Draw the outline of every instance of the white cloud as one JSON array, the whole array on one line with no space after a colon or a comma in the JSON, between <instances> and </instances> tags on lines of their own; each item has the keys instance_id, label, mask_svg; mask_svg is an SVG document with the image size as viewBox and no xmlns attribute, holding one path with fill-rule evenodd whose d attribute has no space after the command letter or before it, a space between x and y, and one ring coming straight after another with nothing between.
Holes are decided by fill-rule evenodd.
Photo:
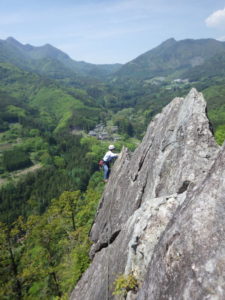
<instances>
[{"instance_id":1,"label":"white cloud","mask_svg":"<svg viewBox=\"0 0 225 300\"><path fill-rule=\"evenodd\" d=\"M225 41L225 36L221 36L215 39L219 40L217 41Z\"/></svg>"},{"instance_id":2,"label":"white cloud","mask_svg":"<svg viewBox=\"0 0 225 300\"><path fill-rule=\"evenodd\" d=\"M212 27L217 28L225 27L225 7L224 9L218 10L212 13L205 21L205 22L208 27Z\"/></svg>"}]
</instances>

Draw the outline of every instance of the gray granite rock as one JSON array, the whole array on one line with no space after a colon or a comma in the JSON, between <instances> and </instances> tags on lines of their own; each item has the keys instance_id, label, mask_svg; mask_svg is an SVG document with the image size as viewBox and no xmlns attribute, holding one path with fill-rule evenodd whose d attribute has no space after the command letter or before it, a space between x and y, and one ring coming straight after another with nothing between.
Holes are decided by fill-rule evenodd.
<instances>
[{"instance_id":1,"label":"gray granite rock","mask_svg":"<svg viewBox=\"0 0 225 300\"><path fill-rule=\"evenodd\" d=\"M114 165L113 170L100 203L94 224L91 233L91 238L94 242L91 252L92 263L75 288L71 296L71 300L94 300L117 299L113 294L113 283L118 275L133 273L139 282L139 290L137 294L129 292L126 299L187 299L187 298L177 298L171 294L171 298L167 297L166 293L170 286L170 281L175 273L177 260L182 260L183 252L173 252L171 246L176 239L182 244L181 234L178 230L182 222L182 214L190 201L192 193L196 192L202 185L218 154L219 148L215 143L205 111L207 107L202 95L193 88L186 98L176 98L152 121L142 142L133 155L129 154L125 148ZM157 275L163 284L168 283L164 295L161 291L160 283L157 287ZM161 266L164 271L171 267L170 278L166 273L160 273ZM185 227L183 234L187 237L187 242L191 237L191 232L184 233L189 227ZM195 205L199 215L202 211L202 206ZM188 217L184 218L185 226L191 216L191 209ZM164 251L172 251L164 260ZM213 269L211 260L207 265L208 270ZM152 288L156 291L153 298L148 295L153 294ZM176 278L175 276L173 290L177 291L175 285ZM179 287L180 295L182 295L182 287ZM158 259L162 265L158 268ZM182 264L178 273L182 271ZM191 299L203 299L201 298L188 298ZM168 233L174 225L174 229ZM156 277L152 276L155 271ZM177 217L180 221L177 224ZM200 259L196 255L196 260Z\"/></svg>"},{"instance_id":2,"label":"gray granite rock","mask_svg":"<svg viewBox=\"0 0 225 300\"><path fill-rule=\"evenodd\" d=\"M142 300L170 299L182 299L186 300L193 299L200 299L225 300L225 194L225 144L215 163L204 180L188 192L184 203L177 211L154 251L153 260L149 263L148 270L145 280L136 298Z\"/></svg>"},{"instance_id":3,"label":"gray granite rock","mask_svg":"<svg viewBox=\"0 0 225 300\"><path fill-rule=\"evenodd\" d=\"M107 244L107 240L113 238L120 231L123 224L146 199L183 192L188 188L189 184L201 179L205 174L214 160L217 153L218 146L216 144L209 128L209 122L206 115L206 104L201 93L199 93L193 88L186 98L176 98L168 105L163 109L162 113L158 114L148 127L147 132L141 144L130 158L127 152L123 151L121 157L116 164L111 177L101 201L91 234L91 238L95 243L92 249L92 256L97 251ZM109 217L110 219L110 229L109 226Z\"/></svg>"},{"instance_id":4,"label":"gray granite rock","mask_svg":"<svg viewBox=\"0 0 225 300\"><path fill-rule=\"evenodd\" d=\"M77 285L72 295L71 299L113 299L112 293L113 291L113 283L119 274L126 274L133 273L140 283L144 281L144 277L151 259L155 245L157 244L161 234L165 229L178 206L182 203L185 198L186 192L185 193L178 195L177 194L153 199L147 199L143 205L130 217L124 225L121 231L114 241L95 255L93 262L88 270ZM134 297L131 293L129 297Z\"/></svg>"}]
</instances>

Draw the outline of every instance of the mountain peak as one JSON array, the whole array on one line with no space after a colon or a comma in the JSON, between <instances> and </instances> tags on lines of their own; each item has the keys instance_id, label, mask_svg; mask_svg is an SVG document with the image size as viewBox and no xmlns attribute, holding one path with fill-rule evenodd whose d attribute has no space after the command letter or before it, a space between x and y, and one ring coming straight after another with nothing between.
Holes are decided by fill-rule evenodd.
<instances>
[{"instance_id":1,"label":"mountain peak","mask_svg":"<svg viewBox=\"0 0 225 300\"><path fill-rule=\"evenodd\" d=\"M177 42L174 38L170 38L166 40L162 43L161 44L160 46L165 45L169 46L175 44Z\"/></svg>"},{"instance_id":2,"label":"mountain peak","mask_svg":"<svg viewBox=\"0 0 225 300\"><path fill-rule=\"evenodd\" d=\"M162 43L158 46L151 50L139 56L133 60L124 65L116 74L118 80L125 77L129 79L134 78L140 80L144 80L153 78L161 76L166 77L179 70L179 73L186 72L186 70L191 68L197 64L198 65L202 64L208 59L219 53L224 52L225 46L225 42L219 42L213 39L188 39L177 41L173 38L170 38Z\"/></svg>"},{"instance_id":3,"label":"mountain peak","mask_svg":"<svg viewBox=\"0 0 225 300\"><path fill-rule=\"evenodd\" d=\"M45 48L56 49L56 48L50 44L48 43L45 44L41 47ZM57 50L62 51L58 49L57 49Z\"/></svg>"},{"instance_id":4,"label":"mountain peak","mask_svg":"<svg viewBox=\"0 0 225 300\"><path fill-rule=\"evenodd\" d=\"M10 37L7 38L6 41L14 41L18 42L16 39L10 36Z\"/></svg>"},{"instance_id":5,"label":"mountain peak","mask_svg":"<svg viewBox=\"0 0 225 300\"><path fill-rule=\"evenodd\" d=\"M69 56L65 53L57 48L48 43L44 45L39 47L38 48L37 46L35 51L39 53L42 57L47 56L51 57L55 59L69 59Z\"/></svg>"},{"instance_id":6,"label":"mountain peak","mask_svg":"<svg viewBox=\"0 0 225 300\"><path fill-rule=\"evenodd\" d=\"M12 37L8 37L6 40L6 42L10 43L12 45L22 47L20 46L24 46L14 38Z\"/></svg>"}]
</instances>

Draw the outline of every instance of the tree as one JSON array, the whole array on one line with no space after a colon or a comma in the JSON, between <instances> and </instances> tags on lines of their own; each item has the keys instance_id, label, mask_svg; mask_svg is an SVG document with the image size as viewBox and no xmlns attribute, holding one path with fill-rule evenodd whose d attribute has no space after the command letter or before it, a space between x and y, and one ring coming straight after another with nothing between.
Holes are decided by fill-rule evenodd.
<instances>
[{"instance_id":1,"label":"tree","mask_svg":"<svg viewBox=\"0 0 225 300\"><path fill-rule=\"evenodd\" d=\"M60 217L65 219L66 221L67 219L71 220L71 226L73 230L76 230L76 215L80 208L82 199L81 198L81 193L78 189L78 191L69 192L67 191L63 192L59 198L57 199L53 199L49 211L50 214L55 214L60 215Z\"/></svg>"},{"instance_id":2,"label":"tree","mask_svg":"<svg viewBox=\"0 0 225 300\"><path fill-rule=\"evenodd\" d=\"M22 217L19 217L17 221L11 226L7 226L5 223L0 223L0 245L1 249L0 254L0 270L1 268L0 277L0 299L22 299L22 283L19 272L20 266L21 257L24 249L23 243L23 239L25 230L25 225Z\"/></svg>"},{"instance_id":3,"label":"tree","mask_svg":"<svg viewBox=\"0 0 225 300\"><path fill-rule=\"evenodd\" d=\"M3 165L7 171L12 171L30 166L32 163L27 153L21 150L8 150L10 151L5 151L3 154Z\"/></svg>"}]
</instances>

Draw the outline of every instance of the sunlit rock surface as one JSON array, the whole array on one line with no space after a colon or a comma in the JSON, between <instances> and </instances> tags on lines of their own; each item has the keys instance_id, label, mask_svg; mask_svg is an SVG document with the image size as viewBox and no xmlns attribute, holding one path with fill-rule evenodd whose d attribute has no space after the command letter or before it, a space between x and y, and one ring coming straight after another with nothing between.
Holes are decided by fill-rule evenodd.
<instances>
[{"instance_id":1,"label":"sunlit rock surface","mask_svg":"<svg viewBox=\"0 0 225 300\"><path fill-rule=\"evenodd\" d=\"M225 185L222 166L218 174L218 158L223 156L214 140L206 114L206 104L202 95L193 88L186 98L176 98L159 113L150 124L142 142L132 155L125 148L116 162L100 203L96 217L90 236L94 243L90 253L93 260L89 268L84 274L71 295L71 299L84 300L93 300L116 299L113 293L113 283L118 275L132 273L139 280L139 288L136 294L129 292L126 299L219 299L225 290L221 275L225 271L223 257L225 249L225 241L223 233L225 221L220 220L225 212L225 199L222 206L222 194ZM206 189L209 184L214 184L213 189ZM214 278L215 271L220 275ZM210 298L213 294L216 298ZM205 288L208 283L209 289Z\"/></svg>"}]
</instances>

